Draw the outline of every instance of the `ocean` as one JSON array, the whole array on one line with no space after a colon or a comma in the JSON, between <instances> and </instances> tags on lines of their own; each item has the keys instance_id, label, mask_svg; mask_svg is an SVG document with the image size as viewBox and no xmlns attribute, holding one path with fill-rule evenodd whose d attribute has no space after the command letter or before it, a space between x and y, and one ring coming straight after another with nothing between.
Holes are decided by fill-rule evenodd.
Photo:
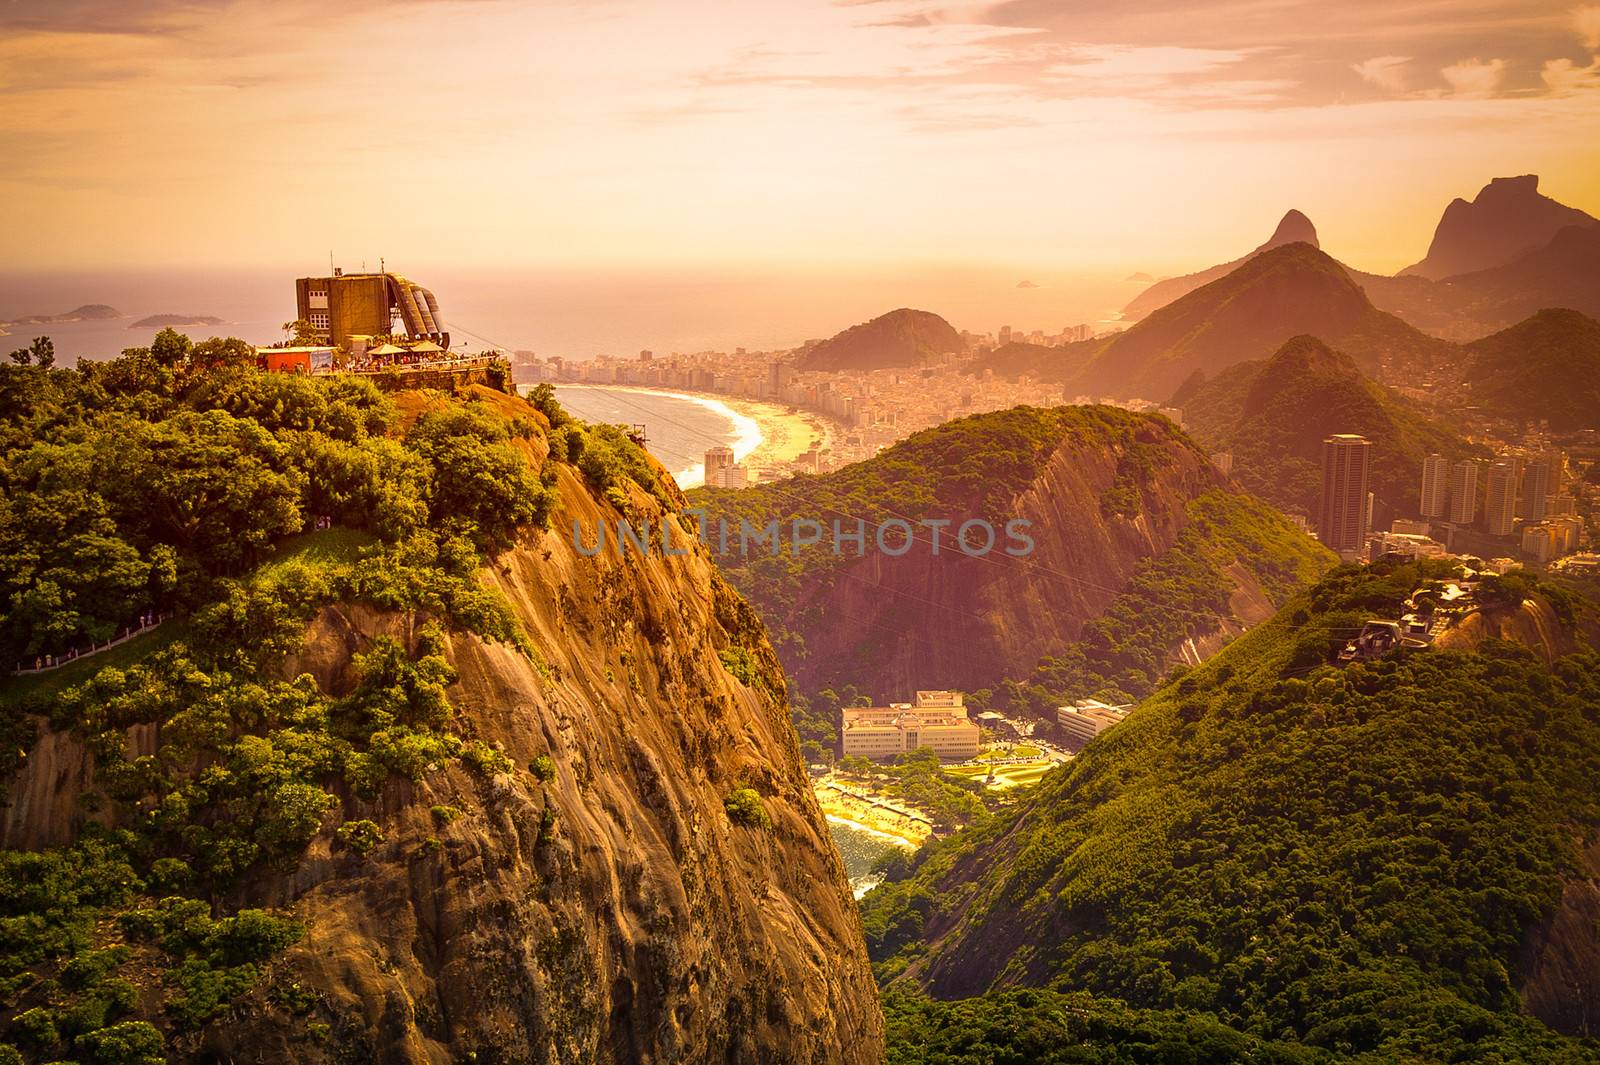
<instances>
[{"instance_id":1,"label":"ocean","mask_svg":"<svg viewBox=\"0 0 1600 1065\"><path fill-rule=\"evenodd\" d=\"M828 826L830 836L843 861L854 895L858 899L881 882L881 875L871 872L876 862L899 846L878 835L829 819Z\"/></svg>"},{"instance_id":2,"label":"ocean","mask_svg":"<svg viewBox=\"0 0 1600 1065\"><path fill-rule=\"evenodd\" d=\"M673 272L643 270L463 269L412 261L391 261L388 265L435 292L454 340L475 350L496 346L584 360L596 354L631 355L648 348L659 355L707 350L781 350L824 337L902 305L944 315L956 328L991 333L1003 325L1054 333L1069 325L1106 322L1144 286L1117 277L1071 271L1027 272L1035 288L1018 287L1022 276L1011 269L960 267L830 274L768 270ZM200 340L214 333L260 344L283 339L282 323L295 317L294 277L327 274L327 259L252 268L0 272L0 318L65 312L84 304L108 304L126 315L122 320L15 327L0 343L6 352L39 335L52 335L63 363L112 357L126 347L148 344L156 329L129 329L131 323L151 314L211 315L224 319L224 325L181 330ZM345 260L351 272L363 264Z\"/></svg>"},{"instance_id":3,"label":"ocean","mask_svg":"<svg viewBox=\"0 0 1600 1065\"><path fill-rule=\"evenodd\" d=\"M570 412L584 421L645 426L648 450L672 473L680 488L690 488L704 483L704 452L718 445L731 446L738 460L743 460L760 444L762 437L759 422L710 397L610 386L562 385L555 387L557 400Z\"/></svg>"}]
</instances>

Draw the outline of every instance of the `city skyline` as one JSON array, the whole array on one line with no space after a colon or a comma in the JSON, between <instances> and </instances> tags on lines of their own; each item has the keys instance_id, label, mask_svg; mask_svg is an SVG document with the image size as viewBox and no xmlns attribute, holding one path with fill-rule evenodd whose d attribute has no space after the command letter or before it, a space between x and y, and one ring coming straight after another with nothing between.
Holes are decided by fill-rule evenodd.
<instances>
[{"instance_id":1,"label":"city skyline","mask_svg":"<svg viewBox=\"0 0 1600 1065\"><path fill-rule=\"evenodd\" d=\"M1600 110L1600 5L1530 3L1351 5L1334 12L1311 4L1163 6L1088 13L1036 2L962 4L913 0L834 4L777 0L726 11L692 3L563 5L447 0L327 6L242 0L138 5L15 0L0 9L0 140L12 165L2 179L18 271L305 262L307 241L342 258L471 265L709 267L735 264L902 269L961 264L1098 269L1179 272L1248 250L1290 206L1310 215L1330 252L1362 268L1391 272L1422 256L1443 205L1506 173L1540 172L1546 194L1589 211L1600 210L1594 131Z\"/></svg>"}]
</instances>

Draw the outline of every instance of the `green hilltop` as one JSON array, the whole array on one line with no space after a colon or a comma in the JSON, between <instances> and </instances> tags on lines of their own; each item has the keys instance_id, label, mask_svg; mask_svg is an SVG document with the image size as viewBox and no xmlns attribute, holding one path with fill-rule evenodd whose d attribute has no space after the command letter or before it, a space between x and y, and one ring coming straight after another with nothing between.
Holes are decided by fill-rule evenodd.
<instances>
[{"instance_id":1,"label":"green hilltop","mask_svg":"<svg viewBox=\"0 0 1600 1065\"><path fill-rule=\"evenodd\" d=\"M1372 440L1371 486L1379 501L1403 515L1416 513L1423 460L1435 451L1453 459L1479 455L1482 449L1471 445L1445 423L1362 373L1353 360L1312 336L1291 338L1267 360L1239 363L1210 378L1198 375L1175 393L1171 402L1182 409L1186 428L1207 447L1233 454L1233 476L1250 491L1283 508L1314 514L1321 491L1322 440L1333 433L1359 433Z\"/></svg>"},{"instance_id":2,"label":"green hilltop","mask_svg":"<svg viewBox=\"0 0 1600 1065\"><path fill-rule=\"evenodd\" d=\"M1556 432L1600 428L1600 322L1575 310L1548 309L1509 328L1466 345L1465 374L1470 398L1495 415L1530 422L1547 420Z\"/></svg>"},{"instance_id":3,"label":"green hilltop","mask_svg":"<svg viewBox=\"0 0 1600 1065\"><path fill-rule=\"evenodd\" d=\"M1012 810L920 851L862 902L869 947L886 988L892 1061L1508 1061L1600 1061L1600 1042L1555 1031L1584 1032L1582 1017L1546 1006L1545 984L1600 957L1600 936L1557 917L1594 874L1582 852L1600 826L1600 664L1596 607L1565 590L1518 575L1485 578L1477 589L1481 617L1447 645L1336 667L1332 655L1369 616L1396 616L1412 593L1455 578L1452 562L1342 567L1203 666L1173 679ZM1515 630L1526 614L1548 641L1525 646L1486 637Z\"/></svg>"},{"instance_id":4,"label":"green hilltop","mask_svg":"<svg viewBox=\"0 0 1600 1065\"><path fill-rule=\"evenodd\" d=\"M384 839L381 826L363 817L337 822L342 803L374 803L389 785L457 766L482 780L514 770L506 756L470 734L445 691L457 676L440 649L447 632L473 633L539 663L539 657L503 596L480 580L481 568L551 513L558 466L573 462L601 493L635 478L647 493L665 493L644 456L619 430L571 423L545 395L543 411L480 386L455 399L440 393L391 397L361 378L267 375L249 365L248 346L232 340L195 343L167 329L150 346L71 370L33 365L0 367L0 658L8 667L99 645L153 612L169 619L136 639L54 670L0 679L0 795L41 735L80 745L94 766L77 796L70 775L55 782L78 801L37 826L41 844L0 851L0 1061L155 1062L249 997L316 1041L309 991L268 981L274 961L307 931L295 914L250 900L253 886L293 868L318 836L332 834L335 853L361 858ZM304 674L291 680L279 671L321 609L336 602L420 617L411 648L384 634L354 658L349 691L330 695ZM142 732L161 740L145 751L131 737Z\"/></svg>"},{"instance_id":5,"label":"green hilltop","mask_svg":"<svg viewBox=\"0 0 1600 1065\"><path fill-rule=\"evenodd\" d=\"M847 686L874 695L900 684L963 686L976 704L1047 716L1063 701L1102 692L1119 698L1149 693L1188 640L1226 640L1315 579L1334 558L1273 508L1230 485L1168 419L1104 406L1012 409L970 416L915 434L871 459L829 473L738 489L699 489L689 494L713 527L839 521L849 529L861 518L871 531L893 518L949 520L945 550L961 522L981 517L997 528L1019 514L1033 522L1034 552L1025 558L942 561L937 582L927 578L928 531L919 529L922 547L902 560L834 552L831 540L797 551L726 553L718 561L732 582L760 611L792 681L795 718L802 740L825 747L835 740L830 716Z\"/></svg>"}]
</instances>

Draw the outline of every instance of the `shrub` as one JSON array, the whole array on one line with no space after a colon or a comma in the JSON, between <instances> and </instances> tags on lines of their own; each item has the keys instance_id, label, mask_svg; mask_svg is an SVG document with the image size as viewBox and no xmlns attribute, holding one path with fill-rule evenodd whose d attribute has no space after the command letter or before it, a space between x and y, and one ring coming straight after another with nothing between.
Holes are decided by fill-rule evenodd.
<instances>
[{"instance_id":1,"label":"shrub","mask_svg":"<svg viewBox=\"0 0 1600 1065\"><path fill-rule=\"evenodd\" d=\"M512 772L514 766L509 757L499 750L480 741L473 741L466 744L462 751L462 757L473 769L486 776L504 775Z\"/></svg>"},{"instance_id":2,"label":"shrub","mask_svg":"<svg viewBox=\"0 0 1600 1065\"><path fill-rule=\"evenodd\" d=\"M127 1021L90 1032L78 1038L76 1045L86 1065L161 1065L166 1059L164 1038L158 1029L145 1021Z\"/></svg>"},{"instance_id":3,"label":"shrub","mask_svg":"<svg viewBox=\"0 0 1600 1065\"><path fill-rule=\"evenodd\" d=\"M729 817L734 823L748 827L762 829L771 828L771 820L760 795L752 788L746 786L735 789L725 798L725 807Z\"/></svg>"},{"instance_id":4,"label":"shrub","mask_svg":"<svg viewBox=\"0 0 1600 1065\"><path fill-rule=\"evenodd\" d=\"M556 775L556 766L554 760L547 754L542 754L535 757L529 764L529 770L535 778L542 782L552 781Z\"/></svg>"},{"instance_id":5,"label":"shrub","mask_svg":"<svg viewBox=\"0 0 1600 1065\"><path fill-rule=\"evenodd\" d=\"M58 1015L55 1011L42 1007L34 1007L16 1015L12 1020L10 1026L10 1033L26 1046L41 1047L52 1045L59 1041L60 1037L57 1025Z\"/></svg>"},{"instance_id":6,"label":"shrub","mask_svg":"<svg viewBox=\"0 0 1600 1065\"><path fill-rule=\"evenodd\" d=\"M344 822L336 832L336 839L355 854L363 858L385 839L382 827L370 820L363 819Z\"/></svg>"}]
</instances>

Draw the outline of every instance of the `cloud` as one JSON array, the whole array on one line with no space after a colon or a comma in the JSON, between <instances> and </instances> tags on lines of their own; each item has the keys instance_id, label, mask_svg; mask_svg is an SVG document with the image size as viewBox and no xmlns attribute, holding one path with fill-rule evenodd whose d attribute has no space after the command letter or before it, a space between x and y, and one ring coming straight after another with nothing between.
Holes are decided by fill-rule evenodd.
<instances>
[{"instance_id":1,"label":"cloud","mask_svg":"<svg viewBox=\"0 0 1600 1065\"><path fill-rule=\"evenodd\" d=\"M1352 69L1364 80L1392 93L1405 92L1407 79L1406 67L1411 61L1411 56L1389 56L1374 57L1352 65Z\"/></svg>"},{"instance_id":2,"label":"cloud","mask_svg":"<svg viewBox=\"0 0 1600 1065\"><path fill-rule=\"evenodd\" d=\"M1564 58L1546 61L1540 76L1552 95L1563 96L1585 89L1600 88L1600 56L1586 67L1579 67L1569 59Z\"/></svg>"},{"instance_id":3,"label":"cloud","mask_svg":"<svg viewBox=\"0 0 1600 1065\"><path fill-rule=\"evenodd\" d=\"M1494 59L1487 62L1475 57L1462 60L1441 69L1440 73L1456 96L1479 98L1491 96L1499 87L1505 76L1507 63L1504 59Z\"/></svg>"},{"instance_id":4,"label":"cloud","mask_svg":"<svg viewBox=\"0 0 1600 1065\"><path fill-rule=\"evenodd\" d=\"M1573 25L1586 47L1592 50L1600 50L1600 5L1585 5L1572 9Z\"/></svg>"}]
</instances>

